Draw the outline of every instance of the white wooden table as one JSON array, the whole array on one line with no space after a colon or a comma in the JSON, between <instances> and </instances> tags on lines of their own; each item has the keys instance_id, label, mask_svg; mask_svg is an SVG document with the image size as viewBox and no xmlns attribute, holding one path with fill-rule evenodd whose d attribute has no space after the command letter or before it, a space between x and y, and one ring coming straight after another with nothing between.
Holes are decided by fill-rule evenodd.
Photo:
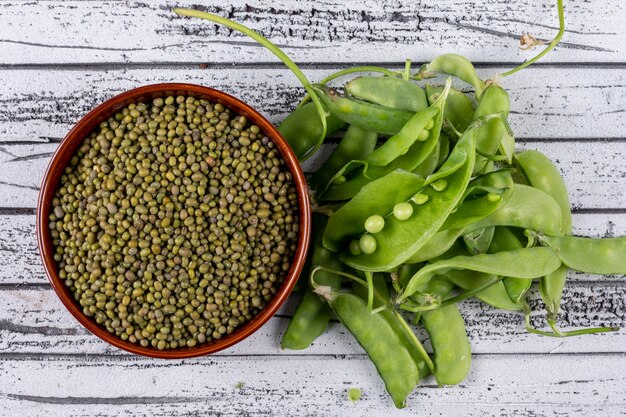
<instances>
[{"instance_id":1,"label":"white wooden table","mask_svg":"<svg viewBox=\"0 0 626 417\"><path fill-rule=\"evenodd\" d=\"M440 389L428 378L409 399L409 409L395 410L371 364L349 334L336 324L307 351L280 351L278 342L295 307L294 299L248 341L213 356L185 361L162 361L132 356L109 346L87 332L64 309L46 281L38 256L33 225L39 184L49 157L71 125L95 105L124 90L156 82L181 81L209 85L241 97L277 122L294 106L302 92L295 78L266 51L242 37L200 21L175 18L169 11L174 2L0 0L0 416L348 416L438 416L626 416L626 332L566 339L553 339L526 334L519 315L497 312L476 302L462 303L474 352L473 370L463 385ZM626 235L626 6L622 0L567 0L566 9L568 29L563 43L541 63L504 81L512 101L511 123L521 149L538 149L554 159L567 180L574 209L575 233L590 236ZM348 0L232 0L228 6L217 0L209 10L219 12L255 28L286 49L314 81L345 66L375 62L399 69L407 57L419 64L442 52L458 52L471 58L485 78L511 67L533 53L519 51L516 38L526 30L546 39L554 35L556 12L551 0L372 0L356 2ZM622 277L598 277L573 273L564 296L563 325L626 325L626 280ZM345 396L349 387L362 388L364 397L354 405ZM313 170L315 160L304 167Z\"/></svg>"}]
</instances>

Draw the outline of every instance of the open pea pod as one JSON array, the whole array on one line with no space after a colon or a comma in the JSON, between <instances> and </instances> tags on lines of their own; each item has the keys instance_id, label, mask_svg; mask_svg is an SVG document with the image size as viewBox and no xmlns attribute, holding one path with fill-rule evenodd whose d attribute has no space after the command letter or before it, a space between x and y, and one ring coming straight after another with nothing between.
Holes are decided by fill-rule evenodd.
<instances>
[{"instance_id":1,"label":"open pea pod","mask_svg":"<svg viewBox=\"0 0 626 417\"><path fill-rule=\"evenodd\" d=\"M415 112L425 109L428 105L426 94L420 86L410 81L395 77L387 77L361 76L353 79L345 84L345 91L356 98L363 100L385 107Z\"/></svg>"},{"instance_id":2,"label":"open pea pod","mask_svg":"<svg viewBox=\"0 0 626 417\"><path fill-rule=\"evenodd\" d=\"M314 84L313 87L318 97L330 113L330 114L348 124L357 126L365 130L378 133L393 135L399 132L402 128L414 114L414 112L385 107L365 101L339 94L335 89L321 84Z\"/></svg>"},{"instance_id":3,"label":"open pea pod","mask_svg":"<svg viewBox=\"0 0 626 417\"><path fill-rule=\"evenodd\" d=\"M444 274L450 270L463 269L475 271L498 276L505 276L521 278L538 278L556 270L561 264L561 260L553 249L542 247L526 248L513 251L501 252L494 254L482 254L474 256L460 256L445 260L441 260L428 265L418 271L410 280L398 298L399 303L403 301L417 292L421 292L432 278L439 274Z\"/></svg>"},{"instance_id":4,"label":"open pea pod","mask_svg":"<svg viewBox=\"0 0 626 417\"><path fill-rule=\"evenodd\" d=\"M395 204L406 201L418 192L424 186L424 179L412 173L400 170L396 170L383 177L364 186L358 194L330 216L323 239L324 245L328 250L339 251L350 239L363 233L365 220L372 215L386 216L393 208Z\"/></svg>"},{"instance_id":5,"label":"open pea pod","mask_svg":"<svg viewBox=\"0 0 626 417\"><path fill-rule=\"evenodd\" d=\"M412 212L409 218L400 221L393 213L386 213L385 225L381 231L373 235L376 241L376 248L374 253L354 255L345 251L341 255L342 262L360 270L379 271L389 270L401 264L431 238L441 226L450 213L459 202L469 182L475 159L474 151L476 131L480 126L477 124L469 128L458 141L449 158L440 169L453 172L445 179L438 178L439 183L431 182L431 186L423 188L420 192L421 201L416 202L413 198L406 203L411 205ZM462 166L452 171L448 165L449 160L451 166L456 165L457 160L463 161ZM398 193L402 190L396 185L393 189ZM424 183L430 183L428 179Z\"/></svg>"},{"instance_id":6,"label":"open pea pod","mask_svg":"<svg viewBox=\"0 0 626 417\"><path fill-rule=\"evenodd\" d=\"M430 137L432 142L437 143L443 120L443 110L450 88L451 83L449 80L445 88L440 96L432 105L425 109L419 111L414 114L401 129L398 133L390 137L379 147L370 154L365 161L367 165L383 166L387 165L400 156L406 153L416 141L427 141Z\"/></svg>"},{"instance_id":7,"label":"open pea pod","mask_svg":"<svg viewBox=\"0 0 626 417\"><path fill-rule=\"evenodd\" d=\"M444 128L448 122L457 132L464 132L471 122L473 118L474 108L470 99L461 91L451 88L445 103L443 116L445 121ZM427 84L425 88L430 103L434 103L444 91L445 87Z\"/></svg>"},{"instance_id":8,"label":"open pea pod","mask_svg":"<svg viewBox=\"0 0 626 417\"><path fill-rule=\"evenodd\" d=\"M572 269L587 273L608 275L613 274L626 274L626 237L612 238L602 238L598 239L582 237L564 236L551 236L540 233L532 233L538 240L541 244L554 249L563 263Z\"/></svg>"},{"instance_id":9,"label":"open pea pod","mask_svg":"<svg viewBox=\"0 0 626 417\"><path fill-rule=\"evenodd\" d=\"M535 188L519 184L515 184L510 190L502 195L502 204L490 214L479 221L454 229L441 229L423 246L404 261L410 263L417 263L426 261L442 254L450 248L459 237L468 232L490 226L508 226L541 231L549 230L548 234L559 234L561 228L558 216L560 212L559 206L553 198L544 192ZM452 221L447 224L454 225Z\"/></svg>"}]
</instances>

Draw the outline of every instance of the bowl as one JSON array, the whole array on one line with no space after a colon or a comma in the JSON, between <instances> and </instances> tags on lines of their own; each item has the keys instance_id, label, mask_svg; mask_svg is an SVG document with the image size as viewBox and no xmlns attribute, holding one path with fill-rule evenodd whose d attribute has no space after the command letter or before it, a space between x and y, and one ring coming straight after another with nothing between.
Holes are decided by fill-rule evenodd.
<instances>
[{"instance_id":1,"label":"bowl","mask_svg":"<svg viewBox=\"0 0 626 417\"><path fill-rule=\"evenodd\" d=\"M304 266L310 238L311 217L306 180L296 157L287 143L274 126L258 112L240 100L226 93L207 87L190 84L176 83L164 83L141 87L127 91L112 98L98 106L81 119L67 134L51 158L43 178L37 206L36 232L40 254L46 274L54 290L68 311L86 328L101 339L119 348L132 353L156 358L175 359L195 357L214 353L238 343L252 334L271 318L287 298L295 284ZM48 224L52 201L64 168L81 144L100 123L106 120L113 114L132 103L144 102L169 95L185 95L209 100L223 105L238 114L246 116L250 121L260 127L264 133L278 148L294 180L299 203L299 233L297 247L288 273L278 291L261 312L230 334L220 339L207 342L196 346L162 350L125 341L110 332L83 313L82 309L69 289L58 275L56 263L53 258L54 250Z\"/></svg>"}]
</instances>

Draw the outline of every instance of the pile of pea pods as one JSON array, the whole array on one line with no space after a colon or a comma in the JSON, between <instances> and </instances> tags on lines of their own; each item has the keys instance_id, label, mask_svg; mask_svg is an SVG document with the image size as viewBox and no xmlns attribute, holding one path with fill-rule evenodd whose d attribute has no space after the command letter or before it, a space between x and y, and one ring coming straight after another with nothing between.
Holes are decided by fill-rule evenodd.
<instances>
[{"instance_id":1,"label":"pile of pea pods","mask_svg":"<svg viewBox=\"0 0 626 417\"><path fill-rule=\"evenodd\" d=\"M409 60L403 72L370 66L343 69L313 85L284 51L255 31L221 16L190 9L173 9L179 15L205 19L247 35L276 55L299 79L308 95L278 128L301 161L313 156L327 137L341 137L331 155L309 181L314 203L313 238L306 270L297 283L303 296L281 341L284 349L304 349L326 330L333 315L347 328L371 359L396 407L405 407L407 397L423 379L432 374L440 386L460 384L471 369L471 348L458 302L473 297L498 309L523 312L527 331L546 336L561 337L618 330L604 327L563 331L556 325L563 291L569 269L592 274L626 274L626 237L595 239L572 236L572 219L567 190L558 170L546 156L536 151L515 152L515 139L508 122L510 98L498 81L532 64L557 45L564 33L563 0L557 0L559 32L547 48L535 57L487 82L478 77L472 63L460 55L443 54L413 73ZM537 282L550 330L535 329L530 322L529 292ZM327 86L331 81L358 72L366 74L344 84L341 91ZM425 349L409 322L426 329L433 353ZM469 87L470 93L452 88L452 78ZM429 78L449 76L443 85L428 84Z\"/></svg>"},{"instance_id":2,"label":"pile of pea pods","mask_svg":"<svg viewBox=\"0 0 626 417\"><path fill-rule=\"evenodd\" d=\"M383 73L379 76L360 76L344 84L342 92L327 86L328 81L346 74L345 70L312 87L326 110L326 135L342 136L331 155L309 181L315 198L314 237L310 253L308 274L301 278L302 299L282 339L282 348L303 350L325 331L333 314L350 331L372 360L397 408L405 406L405 399L422 379L432 373L439 385L459 384L467 376L471 362L470 345L458 302L472 296L498 309L524 312L528 331L555 337L615 330L609 327L561 332L556 323L561 297L569 269L595 274L626 274L626 238L598 239L572 237L572 219L567 190L558 170L546 156L536 151L515 152L514 137L508 124L509 98L502 86L479 79L470 61L458 55L442 54L415 73L396 73L368 67L363 71ZM312 154L317 148L323 127L313 102L304 101L278 128L301 158ZM529 322L528 294L537 281L551 331L534 329ZM444 73L469 85L473 91L467 94L452 87L450 77L444 85L419 85L418 81ZM411 318L428 332L433 354L429 355L406 320Z\"/></svg>"}]
</instances>

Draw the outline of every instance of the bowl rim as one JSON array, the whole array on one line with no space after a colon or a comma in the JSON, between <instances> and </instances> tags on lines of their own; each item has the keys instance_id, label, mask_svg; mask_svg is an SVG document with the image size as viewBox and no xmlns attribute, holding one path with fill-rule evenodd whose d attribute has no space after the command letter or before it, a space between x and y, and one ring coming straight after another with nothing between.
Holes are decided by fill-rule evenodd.
<instances>
[{"instance_id":1,"label":"bowl rim","mask_svg":"<svg viewBox=\"0 0 626 417\"><path fill-rule=\"evenodd\" d=\"M310 241L311 227L311 214L307 183L297 158L281 134L263 115L241 100L222 91L200 85L184 83L158 83L144 86L125 91L107 100L94 108L79 120L65 136L53 154L48 164L43 177L37 203L36 218L36 231L39 253L47 277L53 289L67 310L86 328L92 333L109 344L131 353L154 358L171 359L191 358L214 353L232 346L251 335L270 319L289 296L304 266ZM62 173L69 160L79 146L98 125L102 121L132 102L146 102L142 98L153 98L177 93L194 94L215 102L222 103L239 115L244 115L261 129L267 137L276 144L292 176L298 197L299 219L299 232L297 248L294 254L291 266L279 290L259 313L231 334L219 339L204 343L196 346L162 350L126 341L111 333L84 314L69 289L58 275L56 263L53 258L54 251L48 225L48 218L52 201Z\"/></svg>"}]
</instances>

